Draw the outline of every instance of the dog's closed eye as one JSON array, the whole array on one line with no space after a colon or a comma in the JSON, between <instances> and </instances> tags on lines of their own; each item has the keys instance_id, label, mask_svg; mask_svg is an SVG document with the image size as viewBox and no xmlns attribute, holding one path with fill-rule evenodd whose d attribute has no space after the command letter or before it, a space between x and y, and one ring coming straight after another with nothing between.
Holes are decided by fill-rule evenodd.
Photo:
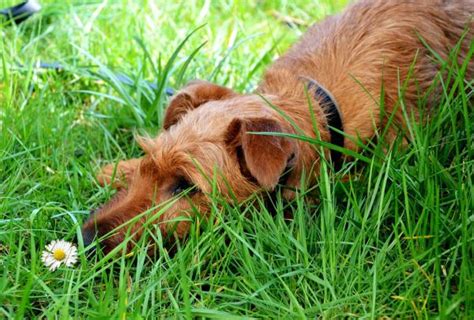
<instances>
[{"instance_id":1,"label":"dog's closed eye","mask_svg":"<svg viewBox=\"0 0 474 320\"><path fill-rule=\"evenodd\" d=\"M188 190L187 195L191 195L197 192L198 190L197 186L195 185L187 179L183 177L179 177L176 182L171 188L171 194L174 196L180 195L182 193Z\"/></svg>"}]
</instances>

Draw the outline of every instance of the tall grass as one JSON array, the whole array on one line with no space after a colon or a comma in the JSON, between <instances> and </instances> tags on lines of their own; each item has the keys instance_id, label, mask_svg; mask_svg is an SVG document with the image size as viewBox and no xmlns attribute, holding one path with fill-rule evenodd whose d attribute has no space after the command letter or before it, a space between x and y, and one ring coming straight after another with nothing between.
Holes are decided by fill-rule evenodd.
<instances>
[{"instance_id":1,"label":"tall grass","mask_svg":"<svg viewBox=\"0 0 474 320\"><path fill-rule=\"evenodd\" d=\"M421 112L422 120L418 125L407 112L409 146L401 147L402 138L393 145L372 142L337 174L323 161L317 186L300 190L295 200L289 203L278 197L272 207L262 205L262 199L256 196L243 204L226 203L216 193L209 221L195 220L187 241L171 252L150 225L150 235L158 246L159 256L149 259L144 241L130 258L117 249L117 255L87 257L81 253L77 267L49 272L38 259L44 247L51 239L80 237L80 226L90 210L111 197L113 190L98 187L93 174L102 164L142 154L132 137L138 132L157 133L167 101L165 88L178 87L192 78L208 79L244 91L251 91L265 67L294 41L310 23L342 8L346 1L315 1L231 2L193 1L181 2L125 1L42 1L46 11L19 27L2 27L0 48L0 315L7 318L121 318L125 319L182 317L223 318L332 318L353 317L376 318L471 318L474 314L474 228L474 161L472 96L473 84L465 79L465 65L455 64L456 49L448 62L440 61L447 76L437 81L442 90L441 100L434 113ZM40 72L31 68L37 60L62 62L65 70ZM320 149L321 141L298 136ZM132 80L126 83L119 80L124 73ZM420 111L427 99L420 98Z\"/></svg>"}]
</instances>

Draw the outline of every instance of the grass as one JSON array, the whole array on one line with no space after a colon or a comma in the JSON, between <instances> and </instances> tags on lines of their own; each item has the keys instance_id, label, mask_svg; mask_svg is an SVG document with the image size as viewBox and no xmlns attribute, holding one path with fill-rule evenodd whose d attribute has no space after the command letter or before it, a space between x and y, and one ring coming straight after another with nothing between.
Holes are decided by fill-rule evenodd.
<instances>
[{"instance_id":1,"label":"grass","mask_svg":"<svg viewBox=\"0 0 474 320\"><path fill-rule=\"evenodd\" d=\"M196 220L188 240L172 255L162 248L154 261L146 256L144 246L131 258L120 255L87 259L82 253L77 267L50 272L39 261L44 245L57 238L74 239L88 213L111 196L112 190L99 187L93 175L102 164L141 154L132 136L137 132L157 133L167 101L164 87L178 87L193 78L208 79L246 92L253 90L264 68L302 34L310 23L343 8L346 1L189 1L184 2L132 0L45 2L41 15L18 27L1 26L0 65L0 318L193 318L337 318L348 317L379 318L472 318L474 314L474 162L472 84L465 80L462 66L444 65L457 90L445 87L437 112L423 116L431 121L425 126L410 121L408 133L413 142L406 148L387 148L381 143L368 145L362 155L336 175L323 165L318 184L311 190L302 190L294 203L276 202L276 214L258 206L259 197L242 206L225 203L216 196L211 222ZM38 60L61 62L67 70L35 72L30 66ZM129 75L133 83L129 87L116 79L120 72ZM282 21L286 16L303 24L291 27ZM283 211L292 212L294 219L286 222ZM158 82L152 91L145 81ZM179 46L194 29L195 33Z\"/></svg>"}]
</instances>

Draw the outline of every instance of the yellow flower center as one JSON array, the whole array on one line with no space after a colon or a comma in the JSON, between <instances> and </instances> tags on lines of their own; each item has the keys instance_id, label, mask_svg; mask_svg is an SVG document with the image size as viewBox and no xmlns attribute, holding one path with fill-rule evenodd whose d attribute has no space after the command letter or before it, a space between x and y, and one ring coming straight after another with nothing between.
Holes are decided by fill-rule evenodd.
<instances>
[{"instance_id":1,"label":"yellow flower center","mask_svg":"<svg viewBox=\"0 0 474 320\"><path fill-rule=\"evenodd\" d=\"M53 253L53 257L58 261L63 261L61 260L65 259L66 255L65 251L62 249L55 249Z\"/></svg>"}]
</instances>

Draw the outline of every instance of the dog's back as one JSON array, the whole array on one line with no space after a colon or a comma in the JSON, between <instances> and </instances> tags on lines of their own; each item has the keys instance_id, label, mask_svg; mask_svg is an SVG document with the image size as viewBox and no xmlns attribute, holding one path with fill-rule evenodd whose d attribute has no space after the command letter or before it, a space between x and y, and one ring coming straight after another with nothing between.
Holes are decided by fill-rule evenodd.
<instances>
[{"instance_id":1,"label":"dog's back","mask_svg":"<svg viewBox=\"0 0 474 320\"><path fill-rule=\"evenodd\" d=\"M301 95L301 92L292 92L302 76L315 79L331 91L339 103L346 118L345 128L346 133L364 138L370 138L374 133L370 126L359 124L380 119L380 104L384 104L385 111L391 112L399 97L400 87L405 87L403 97L408 108L417 104L421 92L427 92L438 72L442 63L434 58L434 51L442 60L447 60L451 51L464 36L458 56L458 61L461 66L465 61L472 43L474 26L472 16L474 12L474 0L363 0L356 3L339 15L333 16L313 26L287 54L279 59L267 73L259 89L260 92L269 93L287 91L287 95ZM469 62L466 79L472 79L474 74L474 62ZM433 92L431 104L436 101L437 95ZM401 112L397 112L397 118L403 123ZM382 85L384 89L384 100L381 99ZM408 77L412 80L404 86L404 82Z\"/></svg>"}]
</instances>

